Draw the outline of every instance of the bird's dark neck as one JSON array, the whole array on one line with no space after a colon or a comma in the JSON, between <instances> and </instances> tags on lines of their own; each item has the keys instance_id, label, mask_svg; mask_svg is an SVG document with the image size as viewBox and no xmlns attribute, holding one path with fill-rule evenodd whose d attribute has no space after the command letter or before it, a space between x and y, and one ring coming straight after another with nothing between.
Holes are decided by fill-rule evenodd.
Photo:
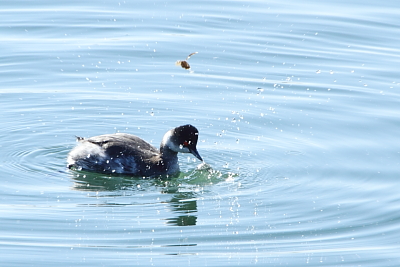
<instances>
[{"instance_id":1,"label":"bird's dark neck","mask_svg":"<svg viewBox=\"0 0 400 267\"><path fill-rule=\"evenodd\" d=\"M168 166L173 165L178 163L178 157L177 155L178 153L172 150L167 146L165 146L161 145L160 147L161 157L164 164Z\"/></svg>"}]
</instances>

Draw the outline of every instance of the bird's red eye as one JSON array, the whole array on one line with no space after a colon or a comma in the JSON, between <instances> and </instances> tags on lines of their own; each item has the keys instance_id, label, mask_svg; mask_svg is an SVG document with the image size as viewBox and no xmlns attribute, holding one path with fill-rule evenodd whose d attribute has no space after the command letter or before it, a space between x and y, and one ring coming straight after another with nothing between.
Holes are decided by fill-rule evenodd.
<instances>
[{"instance_id":1,"label":"bird's red eye","mask_svg":"<svg viewBox=\"0 0 400 267\"><path fill-rule=\"evenodd\" d=\"M188 146L189 145L187 141L184 141L183 145L186 146Z\"/></svg>"}]
</instances>

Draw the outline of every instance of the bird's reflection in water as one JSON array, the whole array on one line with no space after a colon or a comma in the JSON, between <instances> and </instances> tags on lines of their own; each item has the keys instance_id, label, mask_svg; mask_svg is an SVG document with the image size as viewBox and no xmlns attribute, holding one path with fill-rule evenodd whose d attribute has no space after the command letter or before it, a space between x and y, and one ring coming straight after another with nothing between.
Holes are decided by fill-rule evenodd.
<instances>
[{"instance_id":1,"label":"bird's reflection in water","mask_svg":"<svg viewBox=\"0 0 400 267\"><path fill-rule=\"evenodd\" d=\"M192 192L176 192L169 202L171 207L171 210L180 216L175 217L166 219L167 224L171 225L180 226L187 226L196 225L197 220L197 216L195 215L197 211L197 205L196 194Z\"/></svg>"},{"instance_id":2,"label":"bird's reflection in water","mask_svg":"<svg viewBox=\"0 0 400 267\"><path fill-rule=\"evenodd\" d=\"M153 181L157 181L159 184L159 180L142 179L121 175L112 175L112 176L80 171L80 172L69 170L70 172L74 174L74 182L73 189L75 190L93 192L114 192L117 196L119 191L128 190L134 191L139 190L145 190L146 184L150 186L155 185Z\"/></svg>"},{"instance_id":3,"label":"bird's reflection in water","mask_svg":"<svg viewBox=\"0 0 400 267\"><path fill-rule=\"evenodd\" d=\"M72 175L74 181L73 190L76 190L88 192L89 197L94 195L89 192L96 192L95 197L113 197L113 203L91 204L97 206L133 205L131 204L118 204L119 197L124 197L124 201L130 196L134 197L140 194L141 198L145 192L159 192L163 194L171 195L171 198L167 201L169 209L177 217L167 218L164 219L167 225L176 226L187 226L196 225L197 221L197 202L199 190L204 188L204 186L217 183L229 179L235 175L234 173L222 174L221 172L213 170L209 165L203 163L194 170L187 173L180 173L179 175L162 179L146 179L121 175L105 175L89 172L68 170Z\"/></svg>"},{"instance_id":4,"label":"bird's reflection in water","mask_svg":"<svg viewBox=\"0 0 400 267\"><path fill-rule=\"evenodd\" d=\"M169 177L169 179L145 179L116 175L110 176L87 172L83 172L71 171L74 181L73 190L85 191L89 193L96 192L95 197L113 197L113 203L106 202L101 204L90 204L94 206L111 206L120 204L115 203L119 196L124 197L131 195L142 194L147 191L158 191L163 194L167 194L172 196L167 202L170 213L177 216L165 218L166 224L172 226L187 226L196 225L197 219L197 193L189 191L191 187L199 187L195 185L182 188L181 181L177 181L177 177ZM92 193L87 196L94 196Z\"/></svg>"}]
</instances>

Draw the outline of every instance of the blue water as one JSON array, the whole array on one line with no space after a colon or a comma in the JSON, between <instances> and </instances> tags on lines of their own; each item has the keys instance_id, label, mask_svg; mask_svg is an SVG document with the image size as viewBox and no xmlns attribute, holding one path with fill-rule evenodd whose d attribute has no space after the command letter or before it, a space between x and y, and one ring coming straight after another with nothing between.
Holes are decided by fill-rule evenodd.
<instances>
[{"instance_id":1,"label":"blue water","mask_svg":"<svg viewBox=\"0 0 400 267\"><path fill-rule=\"evenodd\" d=\"M0 174L0 263L4 266L400 266L400 144L398 136L400 129L400 21L398 17L400 6L397 1L286 1L180 1L170 2L100 1L41 1L9 1L1 4L0 107L1 113ZM198 149L209 168L190 155L180 155L181 172L179 177L163 180L124 176L112 176L66 169L66 155L76 144L74 135L86 137L108 133L125 132L137 135L158 146L166 130L189 122L200 130ZM187 70L174 64L194 52L199 52L188 59L191 69Z\"/></svg>"}]
</instances>

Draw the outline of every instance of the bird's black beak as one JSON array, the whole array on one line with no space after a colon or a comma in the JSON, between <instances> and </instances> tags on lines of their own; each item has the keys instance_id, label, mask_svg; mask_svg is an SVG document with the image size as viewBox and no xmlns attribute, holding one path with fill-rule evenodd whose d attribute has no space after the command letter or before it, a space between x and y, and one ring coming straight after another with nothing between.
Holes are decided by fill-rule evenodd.
<instances>
[{"instance_id":1,"label":"bird's black beak","mask_svg":"<svg viewBox=\"0 0 400 267\"><path fill-rule=\"evenodd\" d=\"M202 157L201 157L196 148L192 148L191 150L190 148L190 153L192 154L197 158L202 161L203 161Z\"/></svg>"}]
</instances>

